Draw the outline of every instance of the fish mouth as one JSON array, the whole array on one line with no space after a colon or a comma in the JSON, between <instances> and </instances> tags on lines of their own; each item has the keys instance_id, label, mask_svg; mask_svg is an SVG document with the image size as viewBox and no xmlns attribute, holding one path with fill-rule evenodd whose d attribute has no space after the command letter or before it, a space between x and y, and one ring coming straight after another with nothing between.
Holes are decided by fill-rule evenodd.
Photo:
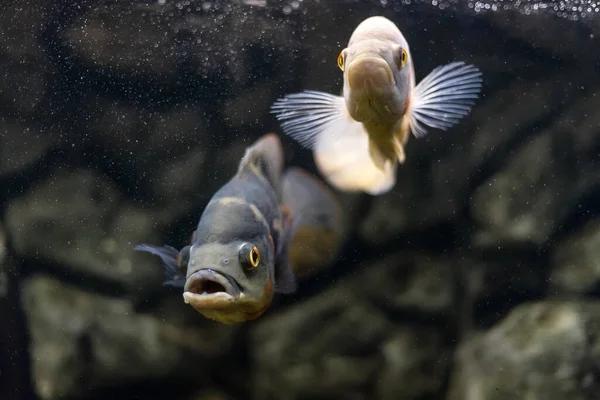
<instances>
[{"instance_id":1,"label":"fish mouth","mask_svg":"<svg viewBox=\"0 0 600 400\"><path fill-rule=\"evenodd\" d=\"M393 79L392 72L388 64L384 59L376 57L362 57L352 61L348 69L348 83L351 89L356 90L364 90L368 91L375 90L380 90L385 88L393 83Z\"/></svg>"},{"instance_id":2,"label":"fish mouth","mask_svg":"<svg viewBox=\"0 0 600 400\"><path fill-rule=\"evenodd\" d=\"M234 279L224 274L212 269L202 269L195 272L187 278L184 288L183 298L185 303L191 305L195 308L218 308L226 306L239 298L241 294L241 289Z\"/></svg>"}]
</instances>

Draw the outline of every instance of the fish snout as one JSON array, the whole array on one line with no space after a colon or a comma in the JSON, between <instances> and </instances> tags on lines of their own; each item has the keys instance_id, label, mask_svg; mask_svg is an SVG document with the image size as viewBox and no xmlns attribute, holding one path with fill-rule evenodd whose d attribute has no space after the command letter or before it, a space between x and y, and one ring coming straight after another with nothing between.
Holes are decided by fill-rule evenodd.
<instances>
[{"instance_id":1,"label":"fish snout","mask_svg":"<svg viewBox=\"0 0 600 400\"><path fill-rule=\"evenodd\" d=\"M383 58L369 57L363 57L355 60L351 63L348 69L348 83L350 88L354 90L366 90L382 88L393 84L392 72L387 62Z\"/></svg>"}]
</instances>

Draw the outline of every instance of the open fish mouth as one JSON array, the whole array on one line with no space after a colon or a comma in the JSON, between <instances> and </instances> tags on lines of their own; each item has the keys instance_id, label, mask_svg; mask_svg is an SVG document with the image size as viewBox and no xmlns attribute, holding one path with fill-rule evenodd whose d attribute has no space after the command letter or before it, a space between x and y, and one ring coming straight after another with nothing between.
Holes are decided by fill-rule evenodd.
<instances>
[{"instance_id":1,"label":"open fish mouth","mask_svg":"<svg viewBox=\"0 0 600 400\"><path fill-rule=\"evenodd\" d=\"M183 294L184 302L191 305L196 308L214 308L227 305L236 300L240 297L241 293L239 286L233 278L212 269L201 269L189 276L186 281Z\"/></svg>"}]
</instances>

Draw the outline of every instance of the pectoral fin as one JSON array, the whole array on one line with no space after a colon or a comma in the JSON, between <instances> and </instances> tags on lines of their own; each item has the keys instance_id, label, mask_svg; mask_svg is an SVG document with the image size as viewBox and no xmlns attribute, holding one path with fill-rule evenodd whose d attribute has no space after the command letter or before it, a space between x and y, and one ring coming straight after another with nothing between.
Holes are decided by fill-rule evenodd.
<instances>
[{"instance_id":1,"label":"pectoral fin","mask_svg":"<svg viewBox=\"0 0 600 400\"><path fill-rule=\"evenodd\" d=\"M362 123L353 120L347 111L344 98L321 92L306 91L301 93L291 94L277 101L272 107L272 111L280 122L283 132L297 141L304 147L312 150L318 168L326 181L339 190L347 192L363 191L372 195L379 195L391 190L395 183L396 163L390 162L382 164L379 158L376 164L369 151L369 137Z\"/></svg>"},{"instance_id":2,"label":"pectoral fin","mask_svg":"<svg viewBox=\"0 0 600 400\"><path fill-rule=\"evenodd\" d=\"M179 251L173 247L168 245L160 246L156 246L144 244L134 246L134 250L146 252L159 256L164 264L164 281L163 285L168 286L181 287L182 290L185 283L185 272L179 267L178 260Z\"/></svg>"},{"instance_id":3,"label":"pectoral fin","mask_svg":"<svg viewBox=\"0 0 600 400\"><path fill-rule=\"evenodd\" d=\"M446 130L458 123L461 119L469 113L475 101L479 96L483 81L482 74L479 69L471 65L467 65L463 62L454 62L436 68L416 86L412 95L409 108L410 127L415 137L421 137L427 134L426 126Z\"/></svg>"}]
</instances>

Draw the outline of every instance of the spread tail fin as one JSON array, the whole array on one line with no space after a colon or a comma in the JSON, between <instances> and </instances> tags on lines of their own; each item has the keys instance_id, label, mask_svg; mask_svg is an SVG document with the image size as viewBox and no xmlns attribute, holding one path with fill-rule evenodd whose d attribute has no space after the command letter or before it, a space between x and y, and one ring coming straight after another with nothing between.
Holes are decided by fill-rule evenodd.
<instances>
[{"instance_id":1,"label":"spread tail fin","mask_svg":"<svg viewBox=\"0 0 600 400\"><path fill-rule=\"evenodd\" d=\"M341 207L333 192L324 183L307 172L299 168L290 168L285 173L283 183L283 202L290 207L297 222L293 237L289 246L289 259L295 274L300 277L306 277L321 268L326 267L331 263L336 255L341 243L342 229L342 218Z\"/></svg>"}]
</instances>

